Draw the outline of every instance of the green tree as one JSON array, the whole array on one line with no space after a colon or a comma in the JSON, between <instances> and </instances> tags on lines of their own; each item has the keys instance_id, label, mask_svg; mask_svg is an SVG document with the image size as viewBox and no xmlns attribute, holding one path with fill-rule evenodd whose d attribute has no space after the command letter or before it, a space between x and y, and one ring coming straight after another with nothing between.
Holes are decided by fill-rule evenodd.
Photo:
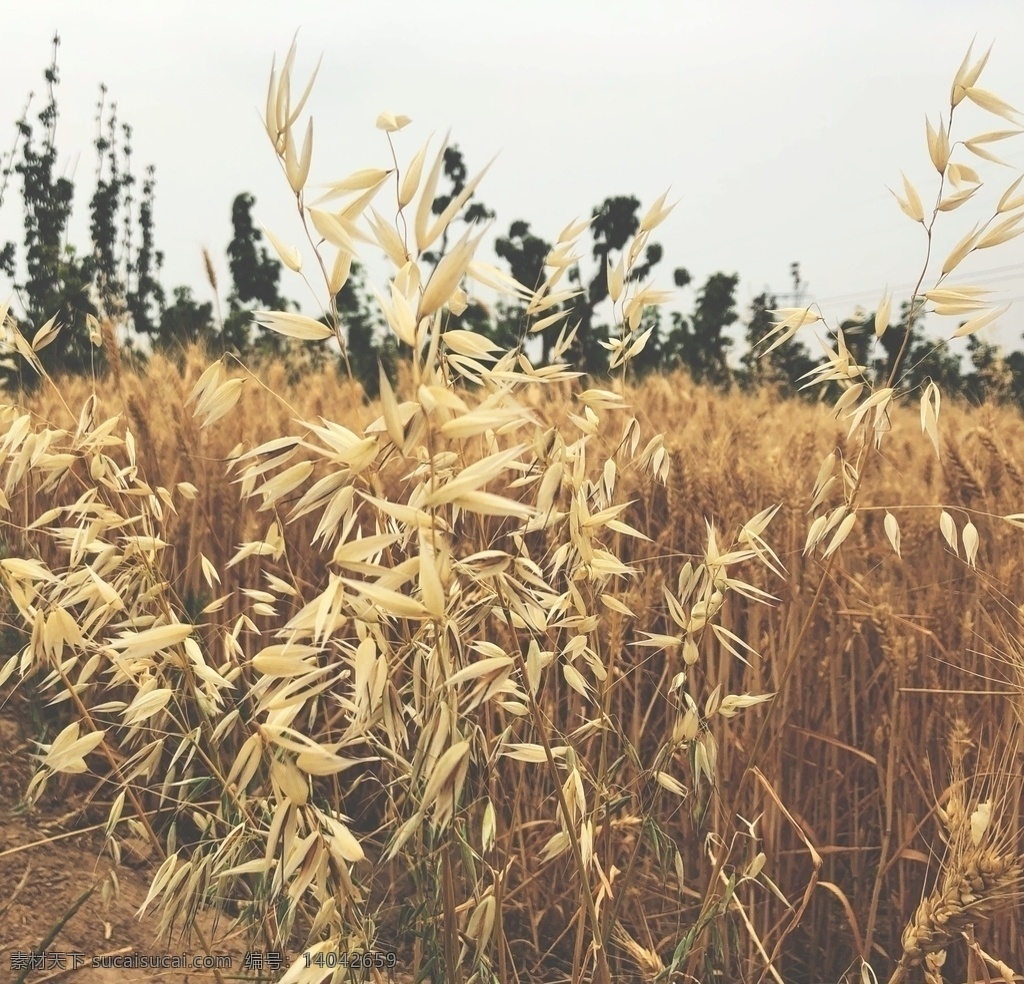
<instances>
[{"instance_id":1,"label":"green tree","mask_svg":"<svg viewBox=\"0 0 1024 984\"><path fill-rule=\"evenodd\" d=\"M227 252L233 287L228 299L229 315L225 318L216 346L219 350L247 354L254 351L264 355L282 356L286 347L284 338L273 332L263 332L254 340L250 333L253 309L287 310L291 303L281 296L279 286L282 265L262 244L264 235L255 225L252 215L255 198L247 191L234 197L231 217L233 233Z\"/></svg>"},{"instance_id":2,"label":"green tree","mask_svg":"<svg viewBox=\"0 0 1024 984\"><path fill-rule=\"evenodd\" d=\"M373 302L368 297L365 282L365 272L360 264L353 262L349 277L336 299L338 316L344 329L352 373L361 384L368 397L375 398L379 392L379 365L383 365L389 379L394 379L398 355L397 341L391 336L380 337L381 322ZM343 359L339 353L338 360L339 369L343 369Z\"/></svg>"},{"instance_id":3,"label":"green tree","mask_svg":"<svg viewBox=\"0 0 1024 984\"><path fill-rule=\"evenodd\" d=\"M511 276L527 288L536 289L544 281L544 263L552 248L551 244L531 232L529 223L523 220L516 220L511 223L508 235L497 239L495 245L495 253L508 264ZM503 345L510 341L514 343L523 333L526 327L526 310L523 304L517 302L499 301L494 336L496 342ZM542 347L542 359L545 364L549 362L551 351L561 327L561 323L540 332Z\"/></svg>"},{"instance_id":4,"label":"green tree","mask_svg":"<svg viewBox=\"0 0 1024 984\"><path fill-rule=\"evenodd\" d=\"M0 268L14 283L29 334L53 317L62 328L55 341L38 354L48 372L82 372L103 366L102 352L91 345L86 327L86 316L105 316L121 320L127 313L144 321L153 305L161 305L164 299L150 268L161 263L162 255L153 249L152 218L153 169L149 167L139 216L143 245L134 254L130 126L117 124L116 105L112 103L104 137L105 89L102 85L97 112L97 186L90 202L91 250L82 256L65 240L75 192L72 180L54 175L57 158L56 138L59 34L54 36L51 65L44 71L48 101L37 117L42 132L38 148L26 112L16 125L21 146L21 161L13 163L17 145L3 171L4 184L0 187L0 206L11 173L21 177L24 233L24 279L19 282L15 244L8 242L0 253ZM36 382L34 375L26 372L20 359L7 381L29 386Z\"/></svg>"},{"instance_id":5,"label":"green tree","mask_svg":"<svg viewBox=\"0 0 1024 984\"><path fill-rule=\"evenodd\" d=\"M974 371L966 376L963 381L963 392L968 399L979 404L987 402L1002 403L1015 402L1015 377L1013 364L1004 356L999 346L981 339L976 334L967 338L968 356Z\"/></svg>"},{"instance_id":6,"label":"green tree","mask_svg":"<svg viewBox=\"0 0 1024 984\"><path fill-rule=\"evenodd\" d=\"M442 175L449 185L448 189L436 195L431 207L432 214L439 217L452 201L464 192L468 176L468 172L464 156L456 143L445 148L443 156L443 168ZM482 202L474 201L475 191L467 197L467 205L454 222L449 224L442 233L437 249L424 252L423 259L434 268L446 253L451 235L460 223L467 226L490 221L495 217L495 213Z\"/></svg>"},{"instance_id":7,"label":"green tree","mask_svg":"<svg viewBox=\"0 0 1024 984\"><path fill-rule=\"evenodd\" d=\"M778 299L764 291L752 300L745 333L748 349L740 359L744 370L743 385L746 390L755 390L764 386L771 386L781 393L790 396L799 395L811 401L817 396L812 390L801 390L801 379L817 365L802 342L793 337L765 355L772 341L762 345L762 341L771 330L775 319L773 312L778 308Z\"/></svg>"},{"instance_id":8,"label":"green tree","mask_svg":"<svg viewBox=\"0 0 1024 984\"><path fill-rule=\"evenodd\" d=\"M97 112L97 136L94 142L97 152L96 187L90 203L92 254L90 268L104 313L120 322L126 318L137 335L151 336L158 316L165 304L165 294L154 272L162 267L163 253L155 249L153 226L155 167L147 166L137 221L140 242L136 243L133 215L135 177L132 172L132 127L125 123L118 127L116 102L111 104L105 137L103 120L107 87L101 84ZM121 248L116 248L119 231L121 236ZM123 161L118 160L119 150Z\"/></svg>"},{"instance_id":9,"label":"green tree","mask_svg":"<svg viewBox=\"0 0 1024 984\"><path fill-rule=\"evenodd\" d=\"M735 307L735 290L739 279L738 274L728 275L721 272L710 275L698 294L693 314L688 318L675 311L672 316L673 325L665 342L664 355L670 364L685 366L697 382L705 382L717 385L728 385L732 377L726 358L733 341L725 333L725 329L735 323L739 317ZM677 286L682 287L690 283L690 274L683 267L675 271L674 279Z\"/></svg>"},{"instance_id":10,"label":"green tree","mask_svg":"<svg viewBox=\"0 0 1024 984\"><path fill-rule=\"evenodd\" d=\"M21 142L22 161L4 169L5 179L12 171L21 177L24 224L24 257L25 279L14 284L28 327L23 333L30 335L52 316L64 327L53 343L39 354L48 372L60 369L80 371L89 364L88 339L73 331L75 320L84 324L84 314L99 314L90 300L88 290L92 277L88 258L79 258L65 239L74 197L74 186L71 180L54 175L57 154L55 138L58 113L55 92L59 79L56 56L60 36L53 38L53 59L44 74L47 87L47 102L37 118L42 130L42 145L36 148L33 128L24 115L16 125ZM17 271L13 243L5 248L5 273L13 279ZM32 374L18 372L22 385L31 386L35 380ZM19 371L24 364L18 359Z\"/></svg>"},{"instance_id":11,"label":"green tree","mask_svg":"<svg viewBox=\"0 0 1024 984\"><path fill-rule=\"evenodd\" d=\"M589 374L605 374L608 364L607 351L603 344L609 340L609 325L596 323L596 309L608 298L607 263L613 262L639 228L640 220L637 212L641 203L633 196L615 196L607 199L592 211L591 233L594 241L592 255L598 266L588 284L584 285L582 273L577 263L569 270L569 281L581 290L572 303L569 325L578 327L575 338L566 355L567 360ZM635 266L629 278L631 283L646 280L663 256L662 247L656 243L648 243L643 261Z\"/></svg>"},{"instance_id":12,"label":"green tree","mask_svg":"<svg viewBox=\"0 0 1024 984\"><path fill-rule=\"evenodd\" d=\"M785 395L799 395L810 400L816 399L816 394L811 389L802 389L802 378L818 364L812 358L803 342L794 337L773 348L774 338L764 342L775 321L774 311L778 308L778 299L766 290L752 300L745 333L747 350L741 358L744 388L751 390L769 385ZM801 278L799 262L793 261L789 267L793 285L792 306L799 307L804 303L806 284Z\"/></svg>"},{"instance_id":13,"label":"green tree","mask_svg":"<svg viewBox=\"0 0 1024 984\"><path fill-rule=\"evenodd\" d=\"M517 345L519 336L508 319L497 320L488 306L472 298L465 311L458 315L449 314L445 329L459 329L470 330L489 338L505 348ZM468 171L464 156L456 143L444 150L442 175L449 187L436 195L431 206L432 215L440 216L454 199L464 193L468 177ZM453 233L458 232L459 224L466 227L491 221L496 213L481 201L474 201L475 191L467 197L468 205L456 220L445 228L436 249L425 251L423 258L434 269L447 251Z\"/></svg>"},{"instance_id":14,"label":"green tree","mask_svg":"<svg viewBox=\"0 0 1024 984\"><path fill-rule=\"evenodd\" d=\"M229 313L218 336L211 323L207 329L216 349L265 358L287 358L288 341L270 330L253 333L253 310L286 310L299 307L280 293L281 262L265 247L263 235L253 220L254 195L243 191L232 202L232 236L227 252L232 288L228 300ZM345 336L352 373L370 397L376 396L379 385L379 362L392 372L398 346L377 340L379 320L367 296L364 269L353 261L349 277L336 298L337 312ZM294 367L297 373L321 368L327 364L329 348L305 346L302 367ZM208 320L210 313L204 305L201 310L189 312L190 317ZM320 320L327 325L330 319L325 315ZM344 363L339 353L339 368Z\"/></svg>"},{"instance_id":15,"label":"green tree","mask_svg":"<svg viewBox=\"0 0 1024 984\"><path fill-rule=\"evenodd\" d=\"M929 380L936 382L945 394L956 395L963 391L964 382L960 358L950 351L948 341L925 338L923 330L923 305L920 300L914 307L914 315L911 321L911 301L902 301L900 318L896 324L887 327L879 341L886 356L873 362L875 379L880 385L892 377L902 389L916 389ZM875 316L873 312L865 321L862 332L865 337L873 337Z\"/></svg>"},{"instance_id":16,"label":"green tree","mask_svg":"<svg viewBox=\"0 0 1024 984\"><path fill-rule=\"evenodd\" d=\"M1006 354L1005 358L1010 377L1011 399L1018 408L1024 410L1024 354L1020 351L1013 351Z\"/></svg>"},{"instance_id":17,"label":"green tree","mask_svg":"<svg viewBox=\"0 0 1024 984\"><path fill-rule=\"evenodd\" d=\"M159 330L159 347L164 350L183 348L191 344L204 342L209 339L213 323L213 307L211 302L200 303L195 299L192 289L186 285L173 288L174 303L163 310Z\"/></svg>"},{"instance_id":18,"label":"green tree","mask_svg":"<svg viewBox=\"0 0 1024 984\"><path fill-rule=\"evenodd\" d=\"M601 373L607 366L606 351L601 344L608 340L608 326L595 324L595 309L608 295L606 264L611 253L621 251L640 225L637 213L640 202L632 196L618 196L607 199L592 211L593 258L599 262L593 277L585 287L578 263L569 272L569 281L581 290L573 303L570 324L578 326L574 340L565 357L573 365L589 374Z\"/></svg>"}]
</instances>

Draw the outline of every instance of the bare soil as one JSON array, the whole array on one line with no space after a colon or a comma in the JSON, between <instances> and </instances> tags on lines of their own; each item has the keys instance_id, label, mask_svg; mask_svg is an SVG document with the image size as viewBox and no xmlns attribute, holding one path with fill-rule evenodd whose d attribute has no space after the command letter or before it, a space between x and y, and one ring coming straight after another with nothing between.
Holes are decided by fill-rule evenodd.
<instances>
[{"instance_id":1,"label":"bare soil","mask_svg":"<svg viewBox=\"0 0 1024 984\"><path fill-rule=\"evenodd\" d=\"M32 739L51 741L59 728L42 735L43 723L24 695L9 686L0 688L0 982L17 982L23 978L26 984L67 981L76 984L128 984L159 981L187 984L217 980L211 969L94 966L92 957L135 959L160 955L205 957L198 939L174 940L169 948L157 941L157 916L150 912L140 919L136 914L146 897L157 866L140 851L123 850L120 866L104 849L104 822L110 799L93 775L52 777L40 801L28 812L20 805L34 769L32 754L39 750ZM221 971L222 980L275 981L283 971L244 969L246 949L241 929L231 934L229 917L203 913L197 920L214 956L230 958L230 968ZM104 901L103 883L113 871L119 890ZM44 967L26 967L31 951L42 949ZM282 955L284 968L295 956Z\"/></svg>"},{"instance_id":2,"label":"bare soil","mask_svg":"<svg viewBox=\"0 0 1024 984\"><path fill-rule=\"evenodd\" d=\"M159 911L155 902L140 919L137 913L146 898L159 864L148 843L132 837L120 837L121 861L117 865L106 846L104 828L114 793L94 774L52 776L39 800L29 811L24 806L24 795L36 768L37 742L51 742L67 722L38 700L30 700L24 689L0 685L0 984L67 982L71 984L198 984L219 979L213 969L194 969L193 959L217 958L221 982L261 984L277 981L300 953L248 953L244 926L233 927L232 916L212 911L201 912L196 921L210 949L205 950L196 935L174 937L169 946L158 938ZM391 971L353 971L355 981L369 973L392 984L411 984L414 976L402 969ZM177 966L145 966L145 959L174 957L188 961ZM34 951L42 955L42 966L29 966ZM116 879L117 892L103 885Z\"/></svg>"}]
</instances>

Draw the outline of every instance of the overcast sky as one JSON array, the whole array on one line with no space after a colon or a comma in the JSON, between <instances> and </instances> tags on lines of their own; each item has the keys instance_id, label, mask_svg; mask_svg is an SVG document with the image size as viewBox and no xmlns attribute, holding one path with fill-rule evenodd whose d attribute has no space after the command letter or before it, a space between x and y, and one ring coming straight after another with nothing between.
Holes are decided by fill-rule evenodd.
<instances>
[{"instance_id":1,"label":"overcast sky","mask_svg":"<svg viewBox=\"0 0 1024 984\"><path fill-rule=\"evenodd\" d=\"M788 302L790 262L799 261L808 292L829 317L843 318L858 304L872 311L886 287L906 298L924 257L924 233L902 214L886 187L898 188L903 169L929 203L938 188L925 145L925 117L948 113L949 83L975 34L975 57L996 42L981 85L1024 110L1024 4L1019 0L864 0L860 2L733 0L697 3L680 0L410 0L327 2L95 0L87 4L38 0L3 18L3 84L0 88L0 149L9 150L29 90L41 110L52 34L60 32L59 169L75 178L78 197L71 240L84 248L95 167L95 102L104 81L123 121L132 124L135 171L157 167L155 232L165 255L164 288L187 282L205 300L201 247L213 252L225 294L231 201L242 190L257 197L256 217L289 244L302 241L293 201L260 123L271 59L281 59L299 29L293 88L303 85L322 52L324 61L308 108L316 123L311 184L334 181L361 167L390 165L387 144L373 123L382 109L410 115L414 123L396 136L403 165L429 135L451 129L473 172L498 153L478 196L497 212L495 235L520 217L551 242L565 224L613 194L635 194L646 208L667 187L680 204L655 236L666 249L656 283L669 288L674 267L687 266L697 287L713 272L739 273L740 308L768 286ZM1018 301L988 338L1024 348L1024 242L1023 238L969 258L954 279L991 287L996 301ZM975 201L939 219L935 268L973 222L983 221L1024 162L1024 136L993 146L1013 168L1000 168L956 154L989 179ZM22 238L20 180L11 181L0 214L0 242ZM957 111L953 139L1008 126L965 102ZM284 271L282 289L315 315L315 300L297 277ZM693 290L680 291L674 307L691 311ZM933 319L932 328L956 328L953 320Z\"/></svg>"}]
</instances>

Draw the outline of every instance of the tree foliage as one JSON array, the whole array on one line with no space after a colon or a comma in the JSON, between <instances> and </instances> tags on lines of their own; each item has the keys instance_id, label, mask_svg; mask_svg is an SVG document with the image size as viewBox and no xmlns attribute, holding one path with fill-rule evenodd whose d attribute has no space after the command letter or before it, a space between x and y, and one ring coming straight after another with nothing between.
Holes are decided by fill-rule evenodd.
<instances>
[{"instance_id":1,"label":"tree foliage","mask_svg":"<svg viewBox=\"0 0 1024 984\"><path fill-rule=\"evenodd\" d=\"M59 35L54 37L51 63L45 71L46 103L31 123L27 106L17 125L17 141L0 179L0 207L12 176L20 179L23 220L21 250L13 241L0 245L0 271L13 283L23 332L30 335L52 318L63 327L53 342L39 353L48 372L94 372L104 369L104 351L91 343L86 323L93 316L127 328L120 342L141 359L148 347L175 350L199 341L213 353L232 352L240 356L288 358L289 348L278 334L253 330L252 310L299 308L280 294L281 262L268 250L253 214L256 198L249 192L238 193L231 205L232 236L226 250L231 282L225 318L220 316L216 275L209 255L205 257L215 303L201 299L189 285L173 287L170 305L159 279L164 260L154 235L156 169L148 165L139 193L132 167L132 127L120 121L101 84L97 110L95 189L89 203L89 247L81 252L67 240L75 190L72 178L59 173L56 140ZM799 394L798 381L821 363L797 337L764 354L756 345L770 330L778 300L767 288L750 302L739 357L730 359L739 338L729 333L740 320L735 294L740 275L715 272L697 289L691 314L672 313L667 327L657 307L645 313L641 327L653 329L648 343L630 365L640 375L673 367L687 369L697 382L725 387L738 383L748 390L771 386L788 395ZM946 345L924 336L919 302L911 324L909 303L904 303L900 318L877 338L873 313L859 312L841 324L850 353L876 383L893 375L902 388L917 388L935 380L945 393L976 401L1001 399L1024 407L1024 352L1003 353L998 347L975 337L968 339L968 367ZM608 373L608 326L601 312L608 299L608 269L640 226L639 199L628 195L607 197L591 211L592 266L572 265L567 276L578 295L561 307L567 318L539 333L541 361L550 362L553 344L563 326L576 327L576 337L565 357L593 376ZM401 353L368 295L363 267L353 262L351 275L336 298L352 370L370 397L377 393L380 364L392 378ZM494 250L516 280L530 288L543 281L552 245L519 218L494 242ZM507 348L523 343L526 311L515 301L500 301L493 307L473 297L463 312L449 315L447 327L473 330ZM443 155L443 182L430 208L439 216L467 187L468 171L462 150L451 145ZM659 243L649 243L631 275L633 283L647 283L665 255ZM495 212L471 194L459 220L469 226L493 221ZM30 386L21 358L0 363L0 381ZM449 226L426 260L436 268L460 230ZM689 287L692 277L685 267L675 268L672 281L678 289ZM795 303L804 295L799 264L791 264ZM330 350L324 348L304 369L323 364Z\"/></svg>"},{"instance_id":2,"label":"tree foliage","mask_svg":"<svg viewBox=\"0 0 1024 984\"><path fill-rule=\"evenodd\" d=\"M152 325L153 311L161 307L165 298L153 271L162 264L163 255L154 248L152 228L154 168L148 167L137 219L132 215L134 177L131 168L131 126L118 124L116 104L112 104L104 124L106 88L102 87L97 109L97 136L94 143L97 154L96 187L90 202L90 251L80 254L66 241L74 196L73 180L56 174L57 156L56 138L59 34L54 36L52 61L44 74L48 101L36 117L41 133L39 145L27 111L16 124L21 150L21 161L13 162L17 147L3 169L0 206L11 174L21 178L23 210L23 264L19 270L15 245L9 241L0 253L0 269L12 280L28 329L36 329L54 317L62 329L52 344L38 353L47 371L82 372L103 366L103 353L90 342L87 317L130 318L141 331ZM6 380L30 387L35 379L22 375L20 360L6 368Z\"/></svg>"}]
</instances>

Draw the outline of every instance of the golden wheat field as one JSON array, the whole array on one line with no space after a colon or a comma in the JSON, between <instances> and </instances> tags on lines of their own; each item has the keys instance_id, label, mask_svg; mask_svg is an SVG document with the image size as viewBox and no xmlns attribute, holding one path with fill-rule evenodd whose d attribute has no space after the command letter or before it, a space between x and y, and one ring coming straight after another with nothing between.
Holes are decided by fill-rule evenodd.
<instances>
[{"instance_id":1,"label":"golden wheat field","mask_svg":"<svg viewBox=\"0 0 1024 984\"><path fill-rule=\"evenodd\" d=\"M424 149L396 173L356 172L334 190L355 197L337 212L312 208L329 298L341 289L370 193L395 185L400 224L370 230L396 271L377 299L407 358L370 402L346 373L323 371L290 383L284 365L250 370L196 348L137 370L120 362L111 319L102 328L112 370L104 380L47 379L38 393L0 406L5 630L0 675L5 702L32 720L38 753L19 790L19 818L45 851L88 822L105 856L145 873L142 904L168 949L186 932L195 952L276 952L280 963L189 977L311 983L329 980L751 982L1020 980L1024 964L1021 729L1024 717L1024 421L1011 409L955 406L933 383L909 395L895 378L871 384L836 330L817 404L699 388L682 375L633 378L627 362L646 343L641 315L664 298L629 276L651 232L671 211L664 196L650 208L607 286L621 321L610 380L587 379L564 363L541 366L445 319L465 306L468 279L512 292L536 322L558 315L581 222L566 226L536 289L475 261L469 232L422 278L418 262L466 201L431 216L439 165ZM300 208L310 152L292 133L303 104L289 101L294 47L270 81L264 125ZM983 322L974 288L944 281L970 251L1010 235L998 216L1024 207L1009 191L990 231L967 236L946 259L929 301ZM285 312L259 312L261 325L302 342L344 341L340 326ZM953 81L952 108L968 96L994 113L1002 106L976 84L984 64L966 59ZM49 947L69 914L55 910L51 925L7 931L24 950ZM780 311L772 334L782 338L819 320L811 308ZM940 176L951 166L948 133L929 130L929 152ZM30 334L6 322L21 356L39 368ZM900 205L923 223L921 198L908 182ZM49 824L56 808L86 792L88 803ZM409 121L384 114L377 125L391 137ZM117 877L104 881L103 902L119 894Z\"/></svg>"},{"instance_id":2,"label":"golden wheat field","mask_svg":"<svg viewBox=\"0 0 1024 984\"><path fill-rule=\"evenodd\" d=\"M617 978L652 976L679 928L695 922L709 865L728 847L726 872L741 873L762 852L778 894L755 883L739 884L733 903L709 922L704 946L719 949L725 976L743 980L807 904L776 962L784 980L839 974L855 960L870 926L878 952L898 953L905 922L932 883L943 876L942 810L957 798L1012 792L1004 819L1011 837L1018 823L1019 791L1004 774L1020 771L1013 761L994 761L1013 733L1021 683L1019 641L1013 636L1020 615L1011 601L1022 591L1019 532L994 520L981 526L978 571L968 571L939 533L938 509L968 507L993 516L1012 513L1023 489L1024 425L1016 414L996 410L950 410L941 464L910 413L894 413L891 441L864 493L864 519L822 588L815 615L800 647L792 648L808 613L823 563L803 554L814 482L806 480L829 450L847 451L846 432L820 407L694 389L684 379L651 379L626 401L644 427L663 422L668 478L663 485L634 475L616 487L616 501L628 503L621 520L652 538L608 543L624 563L644 567L615 593L637 619L613 610L597 635L594 653L609 670L602 688L577 692L562 675L549 674L537 700L551 734L583 761L601 761L619 793L596 808L595 848L620 879L633 864L609 946ZM413 878L439 878L435 846L427 842L408 855L426 870L380 860L396 822L404 814L395 769L414 770L426 729L396 705L420 692L428 702L430 667L417 662L415 645L402 655L384 688L397 702L377 723L405 733L388 757L371 736L345 735L345 716L358 670L354 652L329 666L328 688L319 669L266 664L286 658L265 643L288 636L287 627L331 581L330 550L314 545L317 516L293 523L295 545L241 558L239 545L274 542L268 530L297 506L297 493L262 511L260 497L238 508L239 467L229 471L232 456L287 431L294 417L359 426L379 417L378 408L357 405L342 378L322 375L290 393L280 378L246 379L238 405L220 427L206 430L180 411L205 364L194 352L181 373L168 361L155 361L145 377L126 374L91 407L97 421L118 417L110 438L130 432L136 442L132 485L150 475L165 477L168 503L159 492L162 546L136 547L133 573L108 582L124 598L140 568L148 574L138 592L172 600L195 619L205 673L258 686L261 652L266 680L309 701L289 726L331 748L340 740L352 761L377 757L373 766L355 765L314 781L350 819L349 828L376 869L365 885L379 934L408 961L417 932L403 930L402 901ZM563 854L542 861L557 830L552 786L536 762L508 755L473 763L465 822L466 849L481 852L477 864L502 871L502 932L510 961L542 977L541 968L572 964L573 933L567 914L576 903L571 871ZM749 820L752 829L735 830L719 796L733 796L765 718L761 708L726 720L715 732L715 784L690 789L687 741L669 745L687 707L676 700L676 676L688 669L679 650L652 651L636 645L646 633L673 633L665 586L675 586L683 566L700 564L712 518L723 544L759 511L781 503L769 540L783 578L750 558L731 573L779 599L769 604L731 596L722 606L721 622L760 653L730 652L729 639L702 639L700 657L687 676L697 713L691 721L705 735L708 703L730 693L778 693L754 781L729 806ZM469 637L463 672L466 704L477 712L486 748L521 747L520 709L497 667L478 678L464 672L510 644L494 629ZM203 711L203 682L170 656L140 658L139 673L174 693L160 713L190 716L200 730L211 725ZM231 776L256 706L211 706L212 714L238 713L178 774ZM47 523L24 536L34 556L51 570L67 564L73 529L41 535L57 518L45 520L43 502L57 501L27 492L10 499L21 526L40 516ZM1021 909L1011 893L985 926L986 947L1020 961ZM30 409L41 428L73 432L88 387L64 387L61 401L42 396ZM118 698L133 704L133 685L105 668L79 691L85 707ZM186 824L193 809L211 822L215 844L238 824L219 799L198 795L175 815ZM568 393L552 395L528 409L547 434L571 409ZM905 509L900 559L870 503ZM395 496L403 467L372 473L374 493ZM500 521L480 519L476 547L495 549L501 544ZM489 807L493 845L486 853L478 839ZM140 749L154 755L153 733L135 727ZM84 471L67 491L69 509L88 480ZM452 886L458 898L471 894L464 870ZM150 784L173 773L152 762ZM960 794L953 779L959 773L972 779ZM604 454L612 454L620 429L614 426ZM97 727L120 709L98 710ZM292 577L303 594L281 591ZM598 708L608 728L590 726ZM686 789L657 784L667 774ZM530 553L544 559L548 548L542 541ZM653 780L642 763L659 762ZM584 788L584 796L600 798L600 789ZM224 571L221 584L204 572Z\"/></svg>"}]
</instances>

